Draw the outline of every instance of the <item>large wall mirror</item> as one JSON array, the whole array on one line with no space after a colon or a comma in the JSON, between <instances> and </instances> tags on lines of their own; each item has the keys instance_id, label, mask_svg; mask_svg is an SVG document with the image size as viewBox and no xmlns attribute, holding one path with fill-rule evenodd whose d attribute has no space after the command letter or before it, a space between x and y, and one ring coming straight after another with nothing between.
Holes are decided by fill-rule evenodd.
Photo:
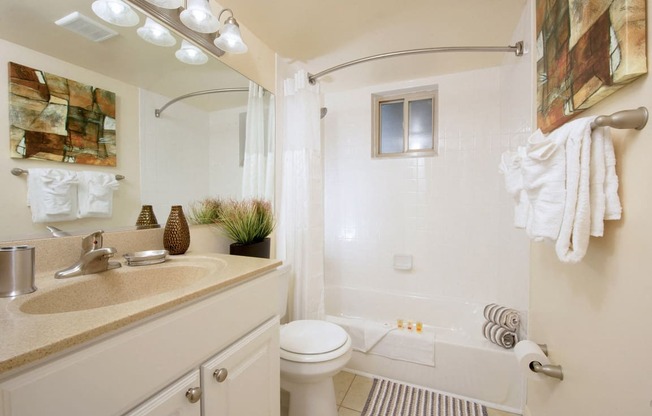
<instances>
[{"instance_id":1,"label":"large wall mirror","mask_svg":"<svg viewBox=\"0 0 652 416\"><path fill-rule=\"evenodd\" d=\"M111 230L133 228L142 205L153 205L159 224L164 225L172 205L182 205L187 208L194 202L209 196L240 198L241 194L244 126L248 102L249 80L212 56L204 65L189 65L176 60L175 53L181 46L182 36L173 32L177 45L170 47L159 47L146 42L137 35L137 28L145 25L146 17L139 9L140 23L134 27L113 26L103 21L92 12L90 0L8 0L0 2L0 129L3 139L0 145L0 183L3 205L0 215L0 241L49 236L45 225L51 225L74 234L79 234L96 229ZM116 93L117 167L107 167L9 158L9 95L8 62L13 62ZM9 172L14 168L29 169L44 167L75 170L99 171L124 175L113 201L113 214L111 218L83 219L49 224L34 223L26 202L27 182L25 175L14 176ZM116 32L116 36L101 42L94 42L59 26L53 22L73 12L78 12ZM170 106L157 118L153 112L172 99L195 91L228 88L239 88L245 91L203 95L179 101ZM268 98L264 115L267 126L273 119L273 96L265 91Z\"/></svg>"}]
</instances>

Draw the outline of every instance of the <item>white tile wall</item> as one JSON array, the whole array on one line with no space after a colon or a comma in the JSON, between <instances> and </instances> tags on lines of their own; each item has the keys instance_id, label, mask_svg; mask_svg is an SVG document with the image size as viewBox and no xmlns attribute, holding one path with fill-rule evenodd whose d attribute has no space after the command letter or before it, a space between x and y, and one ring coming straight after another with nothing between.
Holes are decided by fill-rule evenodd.
<instances>
[{"instance_id":1,"label":"white tile wall","mask_svg":"<svg viewBox=\"0 0 652 416\"><path fill-rule=\"evenodd\" d=\"M325 171L325 228L326 286L341 285L404 293L461 298L483 302L497 302L527 310L528 255L529 245L522 231L512 228L512 208L497 167L500 155L519 133L520 117L505 117L502 108L501 68L493 68L433 78L325 95L328 116L323 120ZM381 160L371 158L371 93L432 84L439 85L439 157ZM392 269L393 254L411 254L414 265L412 271L399 271Z\"/></svg>"},{"instance_id":2,"label":"white tile wall","mask_svg":"<svg viewBox=\"0 0 652 416\"><path fill-rule=\"evenodd\" d=\"M170 211L170 205L183 205L187 215L190 203L212 196L231 197L240 197L242 172L238 159L239 145L239 114L246 111L246 107L208 112L183 102L178 102L166 109L160 118L154 117L154 108L160 108L169 98L144 90L140 90L140 113L142 204L152 204L160 224L164 224Z\"/></svg>"},{"instance_id":3,"label":"white tile wall","mask_svg":"<svg viewBox=\"0 0 652 416\"><path fill-rule=\"evenodd\" d=\"M179 102L165 110L160 118L154 117L154 109L159 108L171 98L140 89L141 193L142 204L151 204L160 224L164 224L169 214L171 205L183 205L186 213L188 204L206 196L209 182L208 165L209 114L186 103Z\"/></svg>"}]
</instances>

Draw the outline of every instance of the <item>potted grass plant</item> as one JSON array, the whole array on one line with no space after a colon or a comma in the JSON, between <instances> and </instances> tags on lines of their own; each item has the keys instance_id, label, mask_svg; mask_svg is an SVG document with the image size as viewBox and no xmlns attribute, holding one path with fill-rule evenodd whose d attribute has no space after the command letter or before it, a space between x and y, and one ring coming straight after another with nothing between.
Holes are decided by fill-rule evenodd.
<instances>
[{"instance_id":1,"label":"potted grass plant","mask_svg":"<svg viewBox=\"0 0 652 416\"><path fill-rule=\"evenodd\" d=\"M223 201L220 207L217 222L224 234L235 242L230 245L230 254L266 258L270 257L270 236L275 226L271 203L262 199L252 198L253 199Z\"/></svg>"},{"instance_id":2,"label":"potted grass plant","mask_svg":"<svg viewBox=\"0 0 652 416\"><path fill-rule=\"evenodd\" d=\"M211 225L219 223L220 212L223 201L217 198L206 198L192 204L190 207L190 211L189 215L190 219L194 224L203 225L207 224Z\"/></svg>"}]
</instances>

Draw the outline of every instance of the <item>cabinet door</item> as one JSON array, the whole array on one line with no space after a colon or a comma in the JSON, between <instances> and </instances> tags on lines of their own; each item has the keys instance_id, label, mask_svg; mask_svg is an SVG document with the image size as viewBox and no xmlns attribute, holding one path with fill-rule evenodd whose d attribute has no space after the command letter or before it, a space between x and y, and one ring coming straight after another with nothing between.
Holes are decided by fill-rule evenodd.
<instances>
[{"instance_id":1,"label":"cabinet door","mask_svg":"<svg viewBox=\"0 0 652 416\"><path fill-rule=\"evenodd\" d=\"M201 416L201 395L199 370L195 370L181 378L125 415L126 416Z\"/></svg>"},{"instance_id":2,"label":"cabinet door","mask_svg":"<svg viewBox=\"0 0 652 416\"><path fill-rule=\"evenodd\" d=\"M202 403L204 416L280 416L279 322L276 316L215 356L201 366L201 378L203 393Z\"/></svg>"}]
</instances>

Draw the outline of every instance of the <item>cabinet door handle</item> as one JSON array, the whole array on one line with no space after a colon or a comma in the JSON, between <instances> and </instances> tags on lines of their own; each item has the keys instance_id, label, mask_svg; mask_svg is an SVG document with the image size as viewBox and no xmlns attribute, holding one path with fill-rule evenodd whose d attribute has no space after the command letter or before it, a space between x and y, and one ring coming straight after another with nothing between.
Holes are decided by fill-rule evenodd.
<instances>
[{"instance_id":1,"label":"cabinet door handle","mask_svg":"<svg viewBox=\"0 0 652 416\"><path fill-rule=\"evenodd\" d=\"M221 382L225 381L228 375L228 372L226 368L221 368L214 371L213 375L217 382Z\"/></svg>"},{"instance_id":2,"label":"cabinet door handle","mask_svg":"<svg viewBox=\"0 0 652 416\"><path fill-rule=\"evenodd\" d=\"M195 403L200 400L202 393L201 388L199 387L195 387L187 389L186 394L185 394L190 403Z\"/></svg>"}]
</instances>

